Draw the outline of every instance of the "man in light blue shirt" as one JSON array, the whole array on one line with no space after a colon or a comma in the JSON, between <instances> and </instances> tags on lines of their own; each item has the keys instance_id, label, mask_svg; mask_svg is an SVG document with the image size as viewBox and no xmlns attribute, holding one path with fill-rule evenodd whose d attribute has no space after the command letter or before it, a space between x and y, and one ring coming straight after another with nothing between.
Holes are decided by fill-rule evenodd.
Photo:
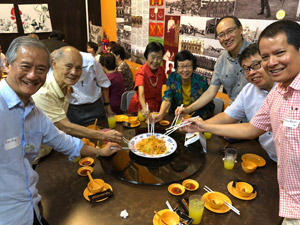
<instances>
[{"instance_id":1,"label":"man in light blue shirt","mask_svg":"<svg viewBox=\"0 0 300 225\"><path fill-rule=\"evenodd\" d=\"M106 119L106 112L112 113L112 111L109 102L109 87L111 84L108 78L100 66L100 65L90 53L80 52L82 59L82 73L80 79L73 87L73 92L69 100L69 105L68 109L67 116L71 122L81 125L85 125L93 123L97 119ZM104 101L102 103L102 95Z\"/></svg>"},{"instance_id":2,"label":"man in light blue shirt","mask_svg":"<svg viewBox=\"0 0 300 225\"><path fill-rule=\"evenodd\" d=\"M214 68L214 72L209 88L192 104L186 107L181 109L177 108L175 113L176 115L179 113L183 115L190 113L199 109L203 107L213 100L217 94L222 84L230 99L235 100L235 99L244 86L248 83L244 76L243 71L238 61L241 53L245 48L251 44L243 38L243 28L241 22L234 16L223 16L218 22L216 26L216 33L219 41L222 46L225 50L218 58Z\"/></svg>"},{"instance_id":3,"label":"man in light blue shirt","mask_svg":"<svg viewBox=\"0 0 300 225\"><path fill-rule=\"evenodd\" d=\"M92 156L97 156L101 155L106 156L110 155L116 151L110 149L111 146L121 147L113 143L109 143L109 147L100 151L100 150L91 146L84 145L80 139L72 137L58 130L44 113L34 105L31 97L45 82L50 63L50 56L46 47L38 40L25 36L14 39L7 50L7 59L9 66L9 72L7 78L0 82L0 126L3 130L0 137L0 171L1 175L0 190L0 225L11 225L47 224L41 216L38 206L42 197L37 192L36 186L38 179L38 175L32 168L31 164L38 154L39 148L42 143L49 145L58 151L68 155L71 161L81 155Z\"/></svg>"},{"instance_id":4,"label":"man in light blue shirt","mask_svg":"<svg viewBox=\"0 0 300 225\"><path fill-rule=\"evenodd\" d=\"M245 73L245 78L250 82L242 90L233 103L223 112L214 116L214 117L207 120L205 122L213 124L221 124L235 123L241 120L245 120L250 121L255 114L259 109L270 91L276 85L269 74L261 67L261 57L258 52L257 44L255 43L247 47L241 54L239 61ZM266 151L271 159L277 162L276 149L273 141L272 132L266 132L258 138L261 145Z\"/></svg>"}]
</instances>

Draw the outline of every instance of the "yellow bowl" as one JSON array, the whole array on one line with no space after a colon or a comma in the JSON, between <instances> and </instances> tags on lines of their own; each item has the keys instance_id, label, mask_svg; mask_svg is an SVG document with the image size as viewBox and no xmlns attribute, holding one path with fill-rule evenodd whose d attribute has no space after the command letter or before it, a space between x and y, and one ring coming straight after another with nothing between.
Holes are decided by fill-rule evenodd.
<instances>
[{"instance_id":1,"label":"yellow bowl","mask_svg":"<svg viewBox=\"0 0 300 225\"><path fill-rule=\"evenodd\" d=\"M87 187L89 191L89 192L94 193L98 193L102 191L104 187L104 183L106 183L101 179L94 179L94 180L99 186L99 188L95 189L91 184L91 182L88 183Z\"/></svg>"},{"instance_id":2,"label":"yellow bowl","mask_svg":"<svg viewBox=\"0 0 300 225\"><path fill-rule=\"evenodd\" d=\"M174 184L169 185L168 189L169 193L171 193L173 195L182 195L185 191L185 189L182 185L177 183L172 183Z\"/></svg>"},{"instance_id":3,"label":"yellow bowl","mask_svg":"<svg viewBox=\"0 0 300 225\"><path fill-rule=\"evenodd\" d=\"M246 160L247 161L243 161L242 164L242 168L244 172L249 174L254 172L256 170L257 166L254 162Z\"/></svg>"},{"instance_id":4,"label":"yellow bowl","mask_svg":"<svg viewBox=\"0 0 300 225\"><path fill-rule=\"evenodd\" d=\"M184 187L186 189L190 191L194 191L198 189L199 187L199 183L196 181L192 179L188 179L184 180L182 184Z\"/></svg>"},{"instance_id":5,"label":"yellow bowl","mask_svg":"<svg viewBox=\"0 0 300 225\"><path fill-rule=\"evenodd\" d=\"M84 166L89 166L93 164L94 163L94 159L90 157L86 157L81 159L80 158L79 165Z\"/></svg>"},{"instance_id":6,"label":"yellow bowl","mask_svg":"<svg viewBox=\"0 0 300 225\"><path fill-rule=\"evenodd\" d=\"M236 184L236 189L239 195L243 197L248 197L252 194L253 190L253 187L249 184L245 182L239 182L237 183Z\"/></svg>"},{"instance_id":7,"label":"yellow bowl","mask_svg":"<svg viewBox=\"0 0 300 225\"><path fill-rule=\"evenodd\" d=\"M218 193L216 193L212 192L214 193L209 193L207 197L207 204L212 208L217 209L221 208L224 204L224 198Z\"/></svg>"},{"instance_id":8,"label":"yellow bowl","mask_svg":"<svg viewBox=\"0 0 300 225\"><path fill-rule=\"evenodd\" d=\"M78 175L83 176L87 176L88 175L87 172L90 171L88 172L93 173L93 168L89 166L82 166L84 167L80 167L77 171Z\"/></svg>"},{"instance_id":9,"label":"yellow bowl","mask_svg":"<svg viewBox=\"0 0 300 225\"><path fill-rule=\"evenodd\" d=\"M131 124L136 124L138 121L137 117L136 117L130 116L132 117L128 117L128 122Z\"/></svg>"},{"instance_id":10,"label":"yellow bowl","mask_svg":"<svg viewBox=\"0 0 300 225\"><path fill-rule=\"evenodd\" d=\"M166 224L171 225L177 225L179 223L180 219L178 215L175 212L167 211L165 212L161 215L161 219L159 219L159 224L162 225ZM165 221L164 222L164 223L162 221L161 220Z\"/></svg>"}]
</instances>

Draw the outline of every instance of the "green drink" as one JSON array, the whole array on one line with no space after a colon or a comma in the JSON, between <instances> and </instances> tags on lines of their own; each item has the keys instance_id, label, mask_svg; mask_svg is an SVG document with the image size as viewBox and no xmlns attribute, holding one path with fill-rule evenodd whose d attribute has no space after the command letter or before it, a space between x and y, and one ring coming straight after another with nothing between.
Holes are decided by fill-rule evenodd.
<instances>
[{"instance_id":1,"label":"green drink","mask_svg":"<svg viewBox=\"0 0 300 225\"><path fill-rule=\"evenodd\" d=\"M193 223L191 224L199 224L201 222L204 209L204 199L199 195L191 195L189 199L189 216L194 219Z\"/></svg>"},{"instance_id":2,"label":"green drink","mask_svg":"<svg viewBox=\"0 0 300 225\"><path fill-rule=\"evenodd\" d=\"M109 128L113 128L111 129L115 128L116 124L116 121L115 114L109 114L108 117L108 124Z\"/></svg>"}]
</instances>

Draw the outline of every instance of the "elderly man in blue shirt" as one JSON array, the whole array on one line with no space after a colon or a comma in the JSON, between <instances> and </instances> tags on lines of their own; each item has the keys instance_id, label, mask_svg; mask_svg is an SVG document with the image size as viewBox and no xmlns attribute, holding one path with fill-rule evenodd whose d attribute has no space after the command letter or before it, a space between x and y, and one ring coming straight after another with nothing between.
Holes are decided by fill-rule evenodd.
<instances>
[{"instance_id":1,"label":"elderly man in blue shirt","mask_svg":"<svg viewBox=\"0 0 300 225\"><path fill-rule=\"evenodd\" d=\"M65 154L69 155L69 159L73 160L81 155L90 156L109 156L117 150L111 150L112 146L118 147L117 152L120 148L119 144L109 143L108 146L100 150L91 146L85 145L80 139L67 135L56 128L51 121L40 109L36 107L31 97L44 84L50 64L50 56L46 47L38 40L28 37L20 37L13 40L7 51L7 59L9 66L8 76L0 82L0 126L6 131L1 133L0 140L0 169L1 173L0 192L0 225L17 224L48 224L41 216L39 209L39 205L41 198L36 188L38 180L38 174L33 170L31 165L33 161L38 154L39 148L42 143L52 146L56 150Z\"/></svg>"},{"instance_id":2,"label":"elderly man in blue shirt","mask_svg":"<svg viewBox=\"0 0 300 225\"><path fill-rule=\"evenodd\" d=\"M238 61L241 53L245 48L251 44L243 38L243 28L241 22L234 16L223 16L218 22L216 26L216 34L219 41L222 46L225 50L218 58L214 68L214 72L209 88L199 97L197 101L187 107L180 110L178 107L175 113L177 115L179 112L182 115L190 113L198 109L203 107L209 103L216 96L221 85L223 86L227 93L230 99L235 100L235 99L242 89L248 82L245 78L243 71Z\"/></svg>"}]
</instances>

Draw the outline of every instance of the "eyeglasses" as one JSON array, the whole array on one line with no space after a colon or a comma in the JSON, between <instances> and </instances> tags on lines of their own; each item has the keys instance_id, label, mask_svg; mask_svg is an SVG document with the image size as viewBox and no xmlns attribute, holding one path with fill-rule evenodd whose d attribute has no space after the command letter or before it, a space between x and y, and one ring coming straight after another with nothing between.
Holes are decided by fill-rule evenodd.
<instances>
[{"instance_id":1,"label":"eyeglasses","mask_svg":"<svg viewBox=\"0 0 300 225\"><path fill-rule=\"evenodd\" d=\"M178 65L178 69L180 70L184 70L185 69L189 70L193 69L193 65Z\"/></svg>"},{"instance_id":2,"label":"eyeglasses","mask_svg":"<svg viewBox=\"0 0 300 225\"><path fill-rule=\"evenodd\" d=\"M245 74L249 74L251 69L255 71L261 68L261 59L260 61L256 61L249 66L244 66L242 67L244 71Z\"/></svg>"},{"instance_id":3,"label":"eyeglasses","mask_svg":"<svg viewBox=\"0 0 300 225\"><path fill-rule=\"evenodd\" d=\"M238 27L236 26L232 28L229 28L228 30L217 35L218 39L222 39L225 38L226 35L229 35L233 33L233 31Z\"/></svg>"}]
</instances>

